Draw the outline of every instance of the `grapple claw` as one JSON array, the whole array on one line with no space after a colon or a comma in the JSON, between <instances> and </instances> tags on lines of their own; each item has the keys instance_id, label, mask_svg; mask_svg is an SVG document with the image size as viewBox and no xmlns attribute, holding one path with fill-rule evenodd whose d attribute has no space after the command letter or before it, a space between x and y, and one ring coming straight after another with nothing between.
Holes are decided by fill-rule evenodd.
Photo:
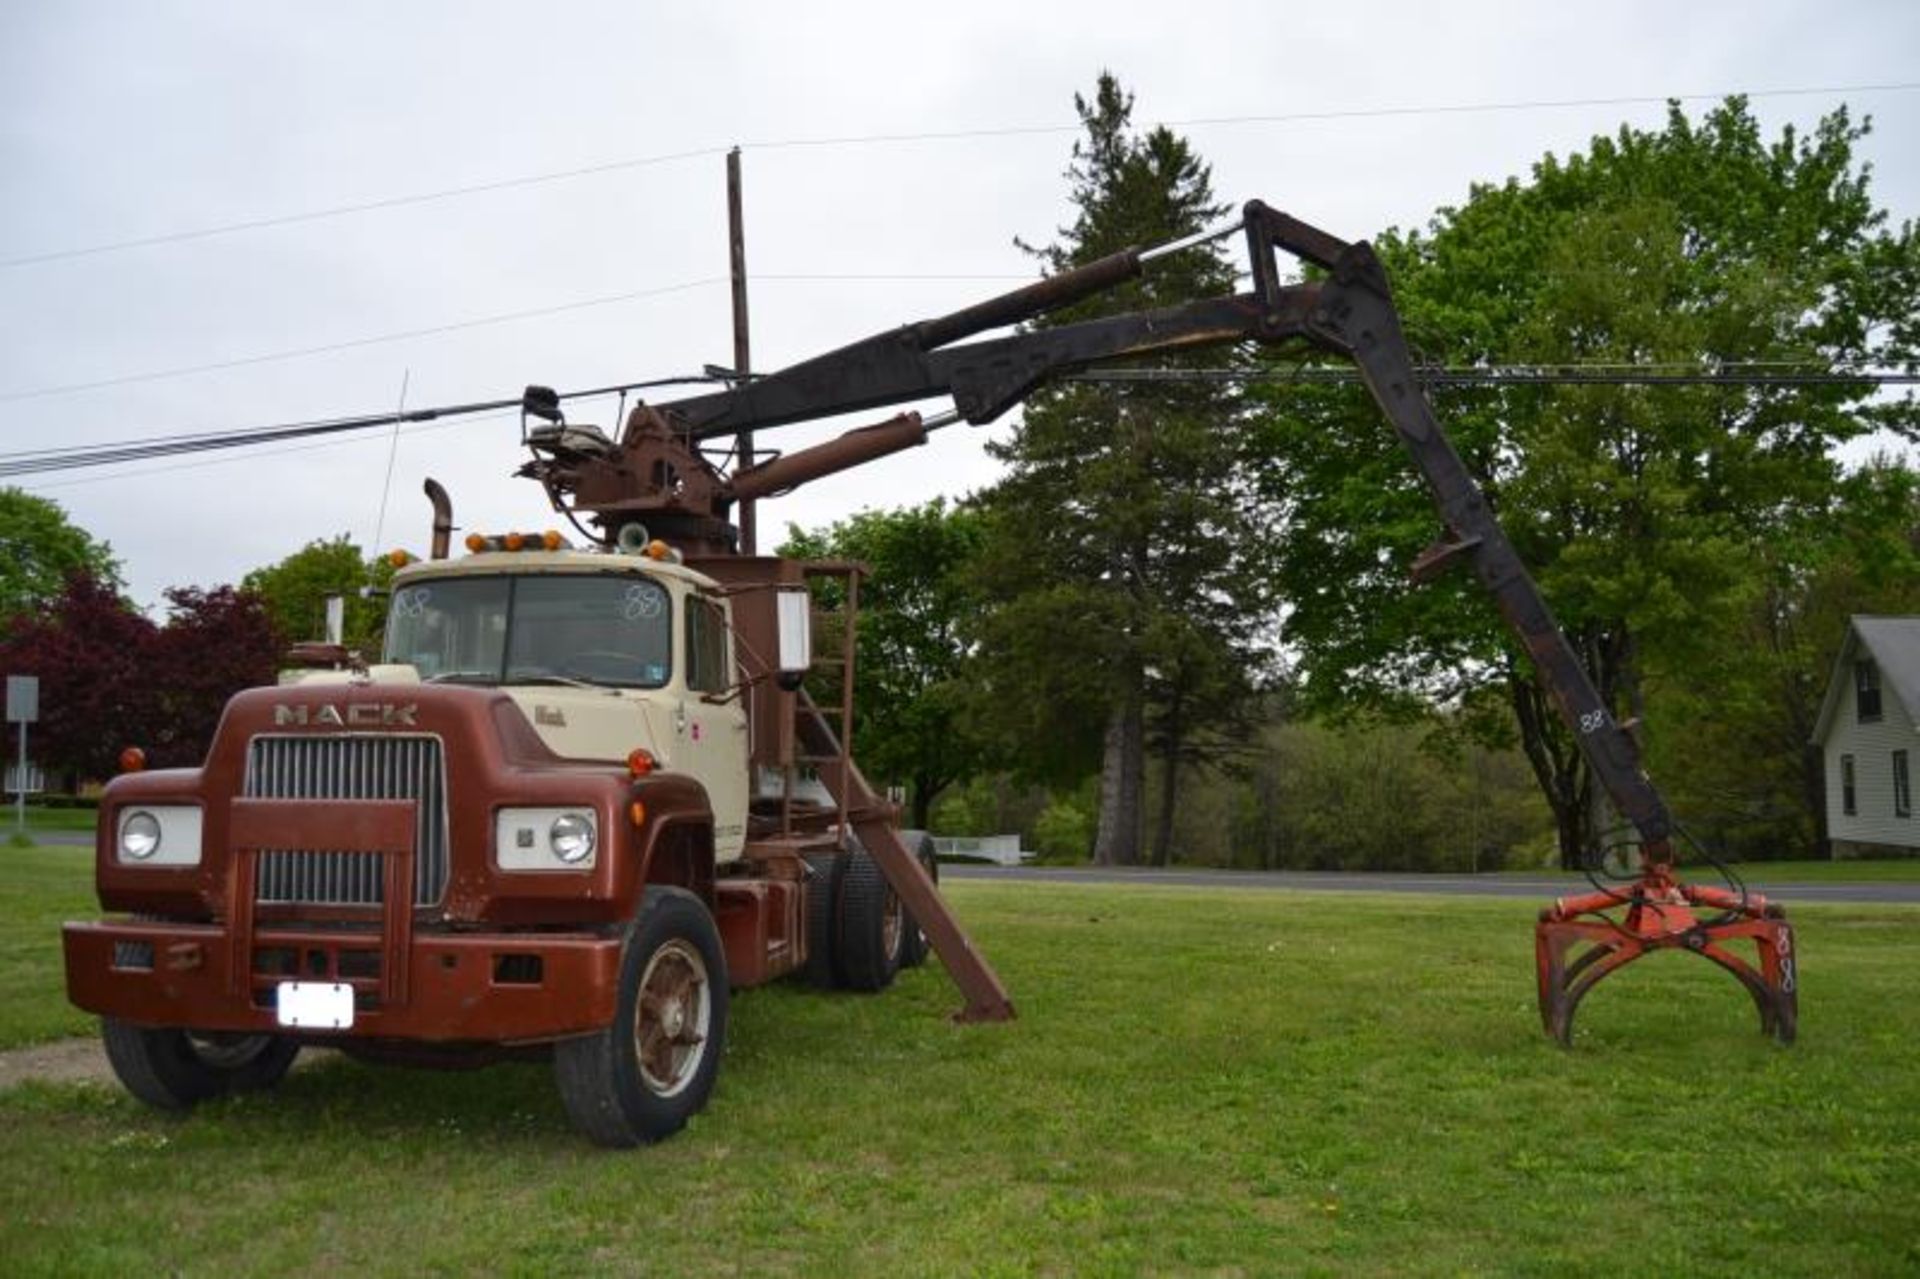
<instances>
[{"instance_id":1,"label":"grapple claw","mask_svg":"<svg viewBox=\"0 0 1920 1279\"><path fill-rule=\"evenodd\" d=\"M1758 895L1744 895L1679 883L1666 864L1649 863L1630 889L1564 898L1541 912L1536 928L1536 956L1540 1010L1546 1034L1569 1046L1575 1013L1582 999L1605 977L1646 954L1662 949L1690 950L1726 970L1740 982L1755 1002L1763 1032L1788 1045L1797 1034L1797 961L1793 932L1782 908ZM1751 939L1756 948L1757 965L1726 948L1727 944ZM1718 910L1722 917L1704 922L1693 913L1696 906Z\"/></svg>"}]
</instances>

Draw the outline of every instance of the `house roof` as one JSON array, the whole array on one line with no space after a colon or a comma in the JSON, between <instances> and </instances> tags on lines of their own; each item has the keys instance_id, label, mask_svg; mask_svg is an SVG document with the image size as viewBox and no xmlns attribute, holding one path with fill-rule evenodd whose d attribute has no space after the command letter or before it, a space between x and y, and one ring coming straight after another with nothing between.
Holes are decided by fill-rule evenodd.
<instances>
[{"instance_id":1,"label":"house roof","mask_svg":"<svg viewBox=\"0 0 1920 1279\"><path fill-rule=\"evenodd\" d=\"M1880 616L1856 615L1850 618L1848 633L1837 654L1814 727L1813 742L1823 743L1845 692L1852 687L1850 669L1863 647L1875 663L1881 678L1881 689L1897 697L1913 722L1920 725L1920 616Z\"/></svg>"}]
</instances>

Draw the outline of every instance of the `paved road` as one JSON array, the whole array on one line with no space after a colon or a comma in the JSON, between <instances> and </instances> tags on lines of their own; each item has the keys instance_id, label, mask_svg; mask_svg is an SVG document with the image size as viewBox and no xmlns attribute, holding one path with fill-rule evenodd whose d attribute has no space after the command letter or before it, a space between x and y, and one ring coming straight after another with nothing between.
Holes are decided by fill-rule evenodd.
<instances>
[{"instance_id":1,"label":"paved road","mask_svg":"<svg viewBox=\"0 0 1920 1279\"><path fill-rule=\"evenodd\" d=\"M1142 885L1269 890L1290 890L1377 893L1420 893L1537 899L1544 903L1556 897L1586 891L1584 880L1545 876L1372 874L1286 871L1266 872L1189 869L1098 869L1087 867L1012 867L948 864L941 867L942 878L996 881ZM1759 875L1749 877L1749 888L1783 902L1890 903L1920 904L1920 882L1802 883L1772 882ZM94 836L86 832L41 832L34 837L42 844L91 848ZM1697 876L1704 883L1717 883L1709 872Z\"/></svg>"},{"instance_id":2,"label":"paved road","mask_svg":"<svg viewBox=\"0 0 1920 1279\"><path fill-rule=\"evenodd\" d=\"M1539 876L1362 874L1327 872L1263 872L1210 870L975 866L950 864L941 866L942 879L1093 884L1116 884L1268 890L1323 891L1378 893L1424 893L1536 899L1544 903L1557 897L1587 890L1584 880ZM1783 902L1920 903L1920 883L1777 883L1754 877L1748 887ZM1708 873L1700 875L1701 882L1715 882Z\"/></svg>"},{"instance_id":3,"label":"paved road","mask_svg":"<svg viewBox=\"0 0 1920 1279\"><path fill-rule=\"evenodd\" d=\"M37 843L44 846L66 846L92 848L94 844L94 834L90 831L29 831L31 838ZM0 840L12 832L12 827L0 826Z\"/></svg>"}]
</instances>

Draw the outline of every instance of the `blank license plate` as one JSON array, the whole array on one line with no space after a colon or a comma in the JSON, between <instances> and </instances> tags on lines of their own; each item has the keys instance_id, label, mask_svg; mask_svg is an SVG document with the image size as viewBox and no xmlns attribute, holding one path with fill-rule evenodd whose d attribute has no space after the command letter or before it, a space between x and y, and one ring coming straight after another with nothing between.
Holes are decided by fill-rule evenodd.
<instances>
[{"instance_id":1,"label":"blank license plate","mask_svg":"<svg viewBox=\"0 0 1920 1279\"><path fill-rule=\"evenodd\" d=\"M288 1027L331 1029L345 1029L353 1026L355 1009L353 988L343 983L280 982L277 988L277 1018L280 1025Z\"/></svg>"}]
</instances>

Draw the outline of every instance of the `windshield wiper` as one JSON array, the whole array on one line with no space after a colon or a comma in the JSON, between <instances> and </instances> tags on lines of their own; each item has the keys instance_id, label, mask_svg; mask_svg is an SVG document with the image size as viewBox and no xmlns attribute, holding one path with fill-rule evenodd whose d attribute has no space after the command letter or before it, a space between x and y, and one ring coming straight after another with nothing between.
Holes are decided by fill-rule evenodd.
<instances>
[{"instance_id":1,"label":"windshield wiper","mask_svg":"<svg viewBox=\"0 0 1920 1279\"><path fill-rule=\"evenodd\" d=\"M604 686L567 676L551 673L516 673L510 672L505 682L514 685L556 685L598 691L606 691Z\"/></svg>"},{"instance_id":2,"label":"windshield wiper","mask_svg":"<svg viewBox=\"0 0 1920 1279\"><path fill-rule=\"evenodd\" d=\"M456 670L440 672L421 681L426 684L449 683L490 686L497 686L498 680L494 672L475 670L471 671Z\"/></svg>"}]
</instances>

